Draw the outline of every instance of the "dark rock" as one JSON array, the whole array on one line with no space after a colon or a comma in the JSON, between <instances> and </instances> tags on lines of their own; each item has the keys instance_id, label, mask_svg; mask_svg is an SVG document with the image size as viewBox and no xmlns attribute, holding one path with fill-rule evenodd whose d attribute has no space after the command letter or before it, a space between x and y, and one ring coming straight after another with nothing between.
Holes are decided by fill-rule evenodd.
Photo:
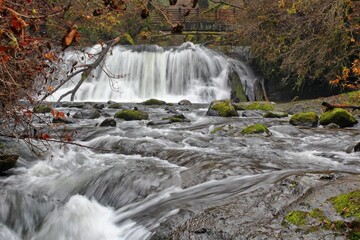
<instances>
[{"instance_id":1,"label":"dark rock","mask_svg":"<svg viewBox=\"0 0 360 240\"><path fill-rule=\"evenodd\" d=\"M306 112L302 113L299 113L295 114L290 118L289 123L295 126L315 127L318 125L318 115L314 112Z\"/></svg>"},{"instance_id":2,"label":"dark rock","mask_svg":"<svg viewBox=\"0 0 360 240\"><path fill-rule=\"evenodd\" d=\"M79 111L75 113L73 117L79 119L92 119L99 118L101 116L99 112L95 109L84 109L86 110Z\"/></svg>"},{"instance_id":3,"label":"dark rock","mask_svg":"<svg viewBox=\"0 0 360 240\"><path fill-rule=\"evenodd\" d=\"M145 112L137 110L123 110L116 113L115 113L114 117L117 118L124 119L125 121L140 120L147 120L148 118L148 114Z\"/></svg>"},{"instance_id":4,"label":"dark rock","mask_svg":"<svg viewBox=\"0 0 360 240\"><path fill-rule=\"evenodd\" d=\"M117 102L110 100L106 103L109 104L113 104Z\"/></svg>"},{"instance_id":5,"label":"dark rock","mask_svg":"<svg viewBox=\"0 0 360 240\"><path fill-rule=\"evenodd\" d=\"M155 99L150 99L148 100L147 100L141 103L141 104L146 105L166 105L166 102L161 100Z\"/></svg>"},{"instance_id":6,"label":"dark rock","mask_svg":"<svg viewBox=\"0 0 360 240\"><path fill-rule=\"evenodd\" d=\"M146 125L151 126L156 126L161 125L170 124L173 122L170 120L153 120L155 121L151 121Z\"/></svg>"},{"instance_id":7,"label":"dark rock","mask_svg":"<svg viewBox=\"0 0 360 240\"><path fill-rule=\"evenodd\" d=\"M356 152L360 152L360 142L356 144L354 148L355 153Z\"/></svg>"},{"instance_id":8,"label":"dark rock","mask_svg":"<svg viewBox=\"0 0 360 240\"><path fill-rule=\"evenodd\" d=\"M164 120L169 120L172 122L170 123L181 122L190 122L190 120L186 118L183 114L178 114L171 117L161 119Z\"/></svg>"},{"instance_id":9,"label":"dark rock","mask_svg":"<svg viewBox=\"0 0 360 240\"><path fill-rule=\"evenodd\" d=\"M269 111L267 112L262 116L265 118L280 118L287 117L288 115L288 113L282 112Z\"/></svg>"},{"instance_id":10,"label":"dark rock","mask_svg":"<svg viewBox=\"0 0 360 240\"><path fill-rule=\"evenodd\" d=\"M188 100L185 99L180 101L179 100L178 105L192 105L192 103Z\"/></svg>"},{"instance_id":11,"label":"dark rock","mask_svg":"<svg viewBox=\"0 0 360 240\"><path fill-rule=\"evenodd\" d=\"M116 127L116 123L115 119L111 118L108 118L104 120L100 125L100 127Z\"/></svg>"},{"instance_id":12,"label":"dark rock","mask_svg":"<svg viewBox=\"0 0 360 240\"><path fill-rule=\"evenodd\" d=\"M113 109L121 109L122 105L119 103L113 103L109 105L108 108Z\"/></svg>"},{"instance_id":13,"label":"dark rock","mask_svg":"<svg viewBox=\"0 0 360 240\"><path fill-rule=\"evenodd\" d=\"M17 161L19 157L19 155L18 155L2 154L4 155L0 155L0 172L6 171L14 167L15 167Z\"/></svg>"},{"instance_id":14,"label":"dark rock","mask_svg":"<svg viewBox=\"0 0 360 240\"><path fill-rule=\"evenodd\" d=\"M75 123L76 122L72 119L68 118L53 118L52 122L54 123L58 123L71 124Z\"/></svg>"},{"instance_id":15,"label":"dark rock","mask_svg":"<svg viewBox=\"0 0 360 240\"><path fill-rule=\"evenodd\" d=\"M238 116L238 113L232 104L233 103L229 100L216 100L218 101L213 101L210 105L208 110L206 114L208 116L214 116L229 117Z\"/></svg>"},{"instance_id":16,"label":"dark rock","mask_svg":"<svg viewBox=\"0 0 360 240\"><path fill-rule=\"evenodd\" d=\"M340 128L340 126L334 123L331 123L325 127L331 129L336 129Z\"/></svg>"},{"instance_id":17,"label":"dark rock","mask_svg":"<svg viewBox=\"0 0 360 240\"><path fill-rule=\"evenodd\" d=\"M105 106L105 105L101 103L96 103L92 106L96 109L100 109L100 110L106 107Z\"/></svg>"},{"instance_id":18,"label":"dark rock","mask_svg":"<svg viewBox=\"0 0 360 240\"><path fill-rule=\"evenodd\" d=\"M238 74L235 70L233 66L228 75L228 77L231 89L231 100L235 102L244 102L248 101L248 97L247 97L241 82L241 80Z\"/></svg>"},{"instance_id":19,"label":"dark rock","mask_svg":"<svg viewBox=\"0 0 360 240\"><path fill-rule=\"evenodd\" d=\"M36 113L50 113L52 111L52 107L48 105L37 105L39 106L35 106L33 109L33 112Z\"/></svg>"},{"instance_id":20,"label":"dark rock","mask_svg":"<svg viewBox=\"0 0 360 240\"><path fill-rule=\"evenodd\" d=\"M333 110L327 111L321 115L320 120L320 124L325 125L327 125L331 123L334 123L338 125L343 128L346 127L350 127L358 123L357 119L349 112L343 109L339 108L334 108Z\"/></svg>"},{"instance_id":21,"label":"dark rock","mask_svg":"<svg viewBox=\"0 0 360 240\"><path fill-rule=\"evenodd\" d=\"M63 102L62 105L62 107L75 108L83 108L85 104L86 103L74 102Z\"/></svg>"},{"instance_id":22,"label":"dark rock","mask_svg":"<svg viewBox=\"0 0 360 240\"><path fill-rule=\"evenodd\" d=\"M89 103L85 103L83 107L83 109L93 109L93 107L94 109L93 104Z\"/></svg>"}]
</instances>

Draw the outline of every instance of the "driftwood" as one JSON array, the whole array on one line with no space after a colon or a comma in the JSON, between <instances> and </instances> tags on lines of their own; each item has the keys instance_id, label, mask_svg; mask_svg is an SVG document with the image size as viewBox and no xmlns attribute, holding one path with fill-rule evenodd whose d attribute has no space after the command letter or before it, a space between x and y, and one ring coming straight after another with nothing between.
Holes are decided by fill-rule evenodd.
<instances>
[{"instance_id":1,"label":"driftwood","mask_svg":"<svg viewBox=\"0 0 360 240\"><path fill-rule=\"evenodd\" d=\"M353 110L353 111L357 109L360 110L360 106L354 106L342 104L331 104L327 102L323 102L321 105L326 107L326 111L331 110L335 108L348 108Z\"/></svg>"}]
</instances>

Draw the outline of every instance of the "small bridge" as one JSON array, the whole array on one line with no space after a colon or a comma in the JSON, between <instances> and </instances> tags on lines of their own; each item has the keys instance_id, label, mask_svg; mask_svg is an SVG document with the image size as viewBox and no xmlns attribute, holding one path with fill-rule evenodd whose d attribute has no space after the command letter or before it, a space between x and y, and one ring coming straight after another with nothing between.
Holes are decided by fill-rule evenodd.
<instances>
[{"instance_id":1,"label":"small bridge","mask_svg":"<svg viewBox=\"0 0 360 240\"><path fill-rule=\"evenodd\" d=\"M214 9L211 11L207 11L199 8L191 9L169 7L162 10L166 15L170 22L174 24L181 23L184 27L183 31L216 32L226 32L234 30L234 26L236 22L236 17L239 12L239 10L235 8L231 9ZM151 14L153 23L157 26L159 30L166 31L171 31L171 28L162 15L158 13Z\"/></svg>"}]
</instances>

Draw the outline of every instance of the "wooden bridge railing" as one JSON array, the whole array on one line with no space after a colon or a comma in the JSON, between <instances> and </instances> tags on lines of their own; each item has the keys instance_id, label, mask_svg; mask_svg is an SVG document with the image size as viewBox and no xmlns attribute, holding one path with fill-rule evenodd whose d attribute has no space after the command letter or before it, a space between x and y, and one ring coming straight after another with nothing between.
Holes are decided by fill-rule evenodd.
<instances>
[{"instance_id":1,"label":"wooden bridge railing","mask_svg":"<svg viewBox=\"0 0 360 240\"><path fill-rule=\"evenodd\" d=\"M233 9L216 9L210 12L205 12L198 8L194 9L174 8L161 9L167 16L170 21L175 24L180 23L184 25L184 31L229 31L233 30L233 26L236 21L236 16L239 10ZM156 13L157 14L152 14L152 19L153 23L157 24L160 30L166 31L171 30L169 26L161 15Z\"/></svg>"}]
</instances>

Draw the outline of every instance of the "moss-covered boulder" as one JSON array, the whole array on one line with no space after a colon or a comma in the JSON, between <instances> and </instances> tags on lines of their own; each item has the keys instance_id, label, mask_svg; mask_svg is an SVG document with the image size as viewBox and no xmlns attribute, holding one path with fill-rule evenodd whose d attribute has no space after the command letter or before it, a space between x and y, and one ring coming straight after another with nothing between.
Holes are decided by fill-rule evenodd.
<instances>
[{"instance_id":1,"label":"moss-covered boulder","mask_svg":"<svg viewBox=\"0 0 360 240\"><path fill-rule=\"evenodd\" d=\"M190 120L186 118L183 114L179 114L169 117L161 119L163 120L168 120L172 123L179 122L190 122Z\"/></svg>"},{"instance_id":2,"label":"moss-covered boulder","mask_svg":"<svg viewBox=\"0 0 360 240\"><path fill-rule=\"evenodd\" d=\"M122 105L119 103L111 103L108 107L108 108L113 109L121 109Z\"/></svg>"},{"instance_id":3,"label":"moss-covered boulder","mask_svg":"<svg viewBox=\"0 0 360 240\"><path fill-rule=\"evenodd\" d=\"M274 110L274 106L270 103L268 103L254 102L250 104L245 106L245 109L248 110L259 110L270 111Z\"/></svg>"},{"instance_id":4,"label":"moss-covered boulder","mask_svg":"<svg viewBox=\"0 0 360 240\"><path fill-rule=\"evenodd\" d=\"M145 112L138 110L121 110L123 111L116 112L114 116L114 118L118 118L123 119L127 121L138 120L147 120L148 118L148 114Z\"/></svg>"},{"instance_id":5,"label":"moss-covered boulder","mask_svg":"<svg viewBox=\"0 0 360 240\"><path fill-rule=\"evenodd\" d=\"M343 109L337 108L335 108L322 114L320 118L320 124L325 125L327 125L331 123L334 123L340 126L341 127L350 127L358 123L357 119L349 112Z\"/></svg>"},{"instance_id":6,"label":"moss-covered boulder","mask_svg":"<svg viewBox=\"0 0 360 240\"><path fill-rule=\"evenodd\" d=\"M265 118L280 118L287 117L288 115L288 113L282 112L269 111L267 112L262 116Z\"/></svg>"},{"instance_id":7,"label":"moss-covered boulder","mask_svg":"<svg viewBox=\"0 0 360 240\"><path fill-rule=\"evenodd\" d=\"M15 167L17 161L19 157L19 155L18 155L2 154L4 155L0 155L0 172L6 171L14 167Z\"/></svg>"},{"instance_id":8,"label":"moss-covered boulder","mask_svg":"<svg viewBox=\"0 0 360 240\"><path fill-rule=\"evenodd\" d=\"M33 112L36 113L49 113L51 112L53 108L52 107L48 105L43 104L41 105L36 106L33 108Z\"/></svg>"},{"instance_id":9,"label":"moss-covered boulder","mask_svg":"<svg viewBox=\"0 0 360 240\"><path fill-rule=\"evenodd\" d=\"M100 127L116 127L116 123L115 119L111 118L106 118L100 125Z\"/></svg>"},{"instance_id":10,"label":"moss-covered boulder","mask_svg":"<svg viewBox=\"0 0 360 240\"><path fill-rule=\"evenodd\" d=\"M285 217L285 219L287 222L296 226L301 226L306 224L306 219L309 213L304 211L299 210L295 210L288 213Z\"/></svg>"},{"instance_id":11,"label":"moss-covered boulder","mask_svg":"<svg viewBox=\"0 0 360 240\"><path fill-rule=\"evenodd\" d=\"M318 121L319 119L318 115L314 112L306 112L302 113L299 113L295 114L290 118L289 123L295 126L315 127L318 125Z\"/></svg>"},{"instance_id":12,"label":"moss-covered boulder","mask_svg":"<svg viewBox=\"0 0 360 240\"><path fill-rule=\"evenodd\" d=\"M229 100L216 100L218 101L213 101L210 105L208 110L206 114L208 116L214 116L229 117L238 116L238 113L232 104L233 103Z\"/></svg>"},{"instance_id":13,"label":"moss-covered boulder","mask_svg":"<svg viewBox=\"0 0 360 240\"><path fill-rule=\"evenodd\" d=\"M242 130L241 133L245 135L248 134L266 134L268 136L272 135L271 134L270 130L264 125L262 124L255 124L250 126L249 126Z\"/></svg>"},{"instance_id":14,"label":"moss-covered boulder","mask_svg":"<svg viewBox=\"0 0 360 240\"><path fill-rule=\"evenodd\" d=\"M329 199L337 213L344 217L354 217L360 220L360 192L358 189L357 191L353 191L348 193L338 195L338 196Z\"/></svg>"},{"instance_id":15,"label":"moss-covered boulder","mask_svg":"<svg viewBox=\"0 0 360 240\"><path fill-rule=\"evenodd\" d=\"M143 105L166 105L166 102L161 100L155 99L151 99L147 100L141 103Z\"/></svg>"}]
</instances>

